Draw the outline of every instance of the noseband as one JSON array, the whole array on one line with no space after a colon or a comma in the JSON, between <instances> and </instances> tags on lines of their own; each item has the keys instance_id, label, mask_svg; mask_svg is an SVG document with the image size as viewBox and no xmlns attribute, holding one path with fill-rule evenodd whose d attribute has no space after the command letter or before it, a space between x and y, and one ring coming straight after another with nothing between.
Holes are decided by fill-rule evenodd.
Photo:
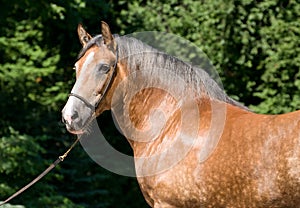
<instances>
[{"instance_id":1,"label":"noseband","mask_svg":"<svg viewBox=\"0 0 300 208\"><path fill-rule=\"evenodd\" d=\"M106 94L113 80L114 75L115 76L117 64L118 62L118 47L116 47L116 60L113 66L112 72L108 82L106 82L106 84L103 90L100 94L100 97L98 101L93 105L87 100L83 97L75 93L70 92L69 97L71 97L71 96L75 97L80 100L89 108L93 111L97 108L102 100Z\"/></svg>"},{"instance_id":2,"label":"noseband","mask_svg":"<svg viewBox=\"0 0 300 208\"><path fill-rule=\"evenodd\" d=\"M84 102L86 106L92 110L93 110L97 107L91 104L83 97L74 93L70 93L69 95L70 96L68 97L73 96L77 98L83 102ZM102 99L102 98L103 97L99 98Z\"/></svg>"}]
</instances>

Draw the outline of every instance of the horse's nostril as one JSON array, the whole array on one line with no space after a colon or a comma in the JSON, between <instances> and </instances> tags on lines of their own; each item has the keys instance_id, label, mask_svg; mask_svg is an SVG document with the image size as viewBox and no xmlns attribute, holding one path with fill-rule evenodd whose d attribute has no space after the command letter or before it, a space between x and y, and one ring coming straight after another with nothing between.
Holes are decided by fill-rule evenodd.
<instances>
[{"instance_id":1,"label":"horse's nostril","mask_svg":"<svg viewBox=\"0 0 300 208\"><path fill-rule=\"evenodd\" d=\"M75 111L73 115L71 117L72 120L74 120L78 118L79 116L77 111Z\"/></svg>"}]
</instances>

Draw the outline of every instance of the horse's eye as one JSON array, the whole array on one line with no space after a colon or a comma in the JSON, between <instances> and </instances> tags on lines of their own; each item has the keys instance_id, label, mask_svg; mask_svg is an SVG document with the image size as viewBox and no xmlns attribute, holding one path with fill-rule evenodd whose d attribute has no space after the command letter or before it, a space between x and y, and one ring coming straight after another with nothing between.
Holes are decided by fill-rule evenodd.
<instances>
[{"instance_id":1,"label":"horse's eye","mask_svg":"<svg viewBox=\"0 0 300 208\"><path fill-rule=\"evenodd\" d=\"M103 73L107 73L109 71L110 67L110 66L106 64L102 64L100 65L98 70Z\"/></svg>"}]
</instances>

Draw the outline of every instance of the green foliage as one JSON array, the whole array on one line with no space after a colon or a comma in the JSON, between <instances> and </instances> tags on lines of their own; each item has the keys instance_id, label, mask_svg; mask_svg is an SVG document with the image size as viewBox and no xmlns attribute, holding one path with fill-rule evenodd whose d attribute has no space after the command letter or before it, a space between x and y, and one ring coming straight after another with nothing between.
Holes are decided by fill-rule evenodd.
<instances>
[{"instance_id":1,"label":"green foliage","mask_svg":"<svg viewBox=\"0 0 300 208\"><path fill-rule=\"evenodd\" d=\"M270 24L266 26L263 26L260 32L263 37L261 41L261 47L262 47L266 58L260 62L260 67L265 69L261 77L263 82L258 86L257 91L254 95L255 95L264 100L264 101L254 108L268 112L268 109L273 108L272 113L280 113L292 111L299 108L300 102L299 96L300 60L300 43L299 39L300 29L300 24L298 20L300 5L297 3L292 1L283 8L276 4L275 11L269 10L270 19L269 20Z\"/></svg>"},{"instance_id":2,"label":"green foliage","mask_svg":"<svg viewBox=\"0 0 300 208\"><path fill-rule=\"evenodd\" d=\"M296 0L284 1L269 0L255 1L215 0L205 1L183 0L160 1L158 0L150 1L137 0L127 1L81 0L60 1L52 0L33 1L3 0L0 9L0 178L0 200L4 199L34 178L62 153L73 140L60 123L60 111L74 82L73 65L81 46L78 41L76 27L81 21L92 35L100 32L100 20L107 21L115 33L125 34L147 30L173 33L191 41L206 53L220 74L225 88L230 95L248 105L259 113L281 113L296 110L300 104L300 43L299 39L300 31L300 5ZM103 169L92 161L79 146L70 155L66 160L40 182L12 202L16 204L22 204L28 207L134 207L147 207L135 179L115 175ZM117 132L111 119L110 114L106 113L98 119L109 141L116 148L131 154L129 146ZM180 55L184 54L186 49L179 42L177 47L171 46L170 51ZM194 50L189 55L188 60L192 60L198 51ZM167 39L172 37L160 37Z\"/></svg>"},{"instance_id":3,"label":"green foliage","mask_svg":"<svg viewBox=\"0 0 300 208\"><path fill-rule=\"evenodd\" d=\"M45 140L45 138L36 138L29 135L23 134L22 135L11 127L9 127L9 136L0 138L0 147L1 151L0 156L1 163L0 168L0 197L11 195L27 183L38 175L42 170L46 168L46 164L51 162L41 156L47 151L39 145L40 140ZM29 207L40 207L46 204L48 207L59 207L63 208L72 207L76 207L72 202L65 197L61 196L55 196L54 187L49 184L37 184L35 189L27 191L28 195L20 196L17 201L20 204L25 204ZM31 200L33 195L36 200ZM45 195L40 193L48 193Z\"/></svg>"},{"instance_id":4,"label":"green foliage","mask_svg":"<svg viewBox=\"0 0 300 208\"><path fill-rule=\"evenodd\" d=\"M0 47L2 48L3 58L6 62L1 65L0 84L1 88L7 95L11 95L15 89L18 89L19 93L14 95L14 99L16 100L22 97L24 103L35 102L42 104L51 104L52 102L42 99L45 97L50 97L48 92L59 92L57 88L60 83L50 83L49 76L55 72L57 63L58 63L60 57L57 51L52 51L46 50L40 45L42 41L43 35L41 30L42 26L39 19L31 21L24 20L13 25L13 33L9 35L10 31L7 31L6 36L2 36L0 39ZM52 57L50 52L54 52ZM54 102L58 98L54 97Z\"/></svg>"},{"instance_id":5,"label":"green foliage","mask_svg":"<svg viewBox=\"0 0 300 208\"><path fill-rule=\"evenodd\" d=\"M122 10L120 18L116 20L121 26L123 33L138 30L153 30L164 31L182 36L194 43L208 55L223 80L224 87L231 96L250 106L258 112L263 113L282 113L298 109L299 103L299 84L298 80L299 74L299 33L300 29L298 18L300 14L299 5L296 1L277 1L273 0L253 1L244 0L240 1L231 0L225 1L216 0L210 1L177 0L167 1L148 1L136 0L126 4L128 9Z\"/></svg>"},{"instance_id":6,"label":"green foliage","mask_svg":"<svg viewBox=\"0 0 300 208\"><path fill-rule=\"evenodd\" d=\"M24 206L20 205L12 205L8 203L8 204L3 205L2 207L5 208L26 208ZM1 204L1 200L0 202Z\"/></svg>"}]
</instances>

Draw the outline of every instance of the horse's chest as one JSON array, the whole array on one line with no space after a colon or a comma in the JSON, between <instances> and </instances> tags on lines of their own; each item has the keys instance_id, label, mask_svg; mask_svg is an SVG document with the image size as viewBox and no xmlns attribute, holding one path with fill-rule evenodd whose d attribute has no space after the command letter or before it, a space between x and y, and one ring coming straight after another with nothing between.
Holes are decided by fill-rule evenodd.
<instances>
[{"instance_id":1,"label":"horse's chest","mask_svg":"<svg viewBox=\"0 0 300 208\"><path fill-rule=\"evenodd\" d=\"M142 191L145 197L149 204L153 207L163 207L167 205L174 205L174 207L194 207L194 205L199 205L202 196L200 186L198 188L195 182L195 178L193 175L193 173L188 170L183 168L179 170L176 168L154 176L139 178L138 180ZM156 206L153 205L156 204Z\"/></svg>"}]
</instances>

